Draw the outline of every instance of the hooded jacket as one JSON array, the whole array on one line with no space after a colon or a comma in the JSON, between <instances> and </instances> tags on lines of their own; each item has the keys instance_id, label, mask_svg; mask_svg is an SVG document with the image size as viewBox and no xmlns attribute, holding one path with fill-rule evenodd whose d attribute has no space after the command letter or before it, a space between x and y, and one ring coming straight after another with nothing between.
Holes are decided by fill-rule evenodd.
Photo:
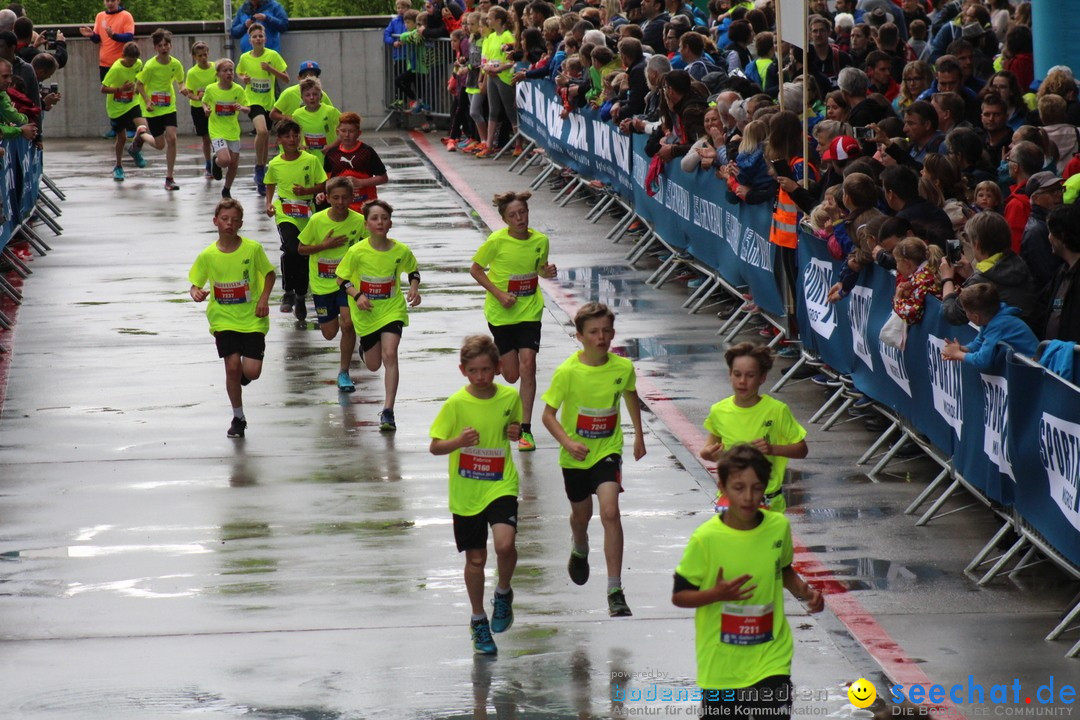
<instances>
[{"instance_id":1,"label":"hooded jacket","mask_svg":"<svg viewBox=\"0 0 1080 720\"><path fill-rule=\"evenodd\" d=\"M280 3L275 0L264 0L257 6L250 0L246 0L237 12L232 24L230 32L233 38L241 40L240 44L241 52L249 52L252 48L247 32L246 22L254 15L261 13L267 17L260 22L266 28L266 47L273 50L280 52L280 34L286 30L288 25L288 14Z\"/></svg>"},{"instance_id":2,"label":"hooded jacket","mask_svg":"<svg viewBox=\"0 0 1080 720\"><path fill-rule=\"evenodd\" d=\"M1038 347L1038 340L1028 325L1020 317L1020 312L1017 308L1001 303L997 314L984 326L980 330L978 334L968 347L963 362L977 370L982 371L989 370L998 344L1008 345L1016 352L1029 357L1035 357Z\"/></svg>"}]
</instances>

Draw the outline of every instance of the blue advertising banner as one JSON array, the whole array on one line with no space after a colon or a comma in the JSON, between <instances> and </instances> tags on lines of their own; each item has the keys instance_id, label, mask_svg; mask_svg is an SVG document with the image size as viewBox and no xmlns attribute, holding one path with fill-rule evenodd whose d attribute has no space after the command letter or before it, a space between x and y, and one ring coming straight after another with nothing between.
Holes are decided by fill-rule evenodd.
<instances>
[{"instance_id":1,"label":"blue advertising banner","mask_svg":"<svg viewBox=\"0 0 1080 720\"><path fill-rule=\"evenodd\" d=\"M615 189L619 194L628 199L632 198L631 180L630 137L619 132L615 124L601 119L600 112L589 107L578 109L563 118L563 103L556 93L556 87L552 82L544 80L528 80L516 85L518 119L521 131L543 149L558 164L572 169L584 177L601 181Z\"/></svg>"},{"instance_id":2,"label":"blue advertising banner","mask_svg":"<svg viewBox=\"0 0 1080 720\"><path fill-rule=\"evenodd\" d=\"M1073 564L1080 565L1080 404L1077 389L1041 367L1032 367L1014 358L1007 363L1006 374L1012 400L1008 407L1008 434L1006 441L1013 465L1024 470L1016 476L1015 507L1026 521L1038 531L1053 547Z\"/></svg>"},{"instance_id":3,"label":"blue advertising banner","mask_svg":"<svg viewBox=\"0 0 1080 720\"><path fill-rule=\"evenodd\" d=\"M839 274L840 264L831 257L824 241L806 233L801 233L798 245L797 318L802 342L807 349L816 354L837 372L847 374L854 371L854 354L852 350L851 326L847 316L847 298L831 305L827 300L829 290Z\"/></svg>"},{"instance_id":4,"label":"blue advertising banner","mask_svg":"<svg viewBox=\"0 0 1080 720\"><path fill-rule=\"evenodd\" d=\"M962 364L963 414L965 420L960 438L953 455L956 468L962 477L990 499L1007 506L1013 504L1015 493L1015 477L1010 451L1005 441L1009 432L1008 413L1010 389L1005 376L1008 355L1012 353L1007 347L999 347L991 368L981 372Z\"/></svg>"}]
</instances>

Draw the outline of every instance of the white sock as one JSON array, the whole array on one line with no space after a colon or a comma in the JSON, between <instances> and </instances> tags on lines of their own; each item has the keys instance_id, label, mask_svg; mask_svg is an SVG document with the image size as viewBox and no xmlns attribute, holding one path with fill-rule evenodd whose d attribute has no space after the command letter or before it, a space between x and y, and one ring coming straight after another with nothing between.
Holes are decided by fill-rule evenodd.
<instances>
[{"instance_id":1,"label":"white sock","mask_svg":"<svg viewBox=\"0 0 1080 720\"><path fill-rule=\"evenodd\" d=\"M246 419L245 418L244 411L242 406L238 407L234 407L233 412L234 418L242 420Z\"/></svg>"}]
</instances>

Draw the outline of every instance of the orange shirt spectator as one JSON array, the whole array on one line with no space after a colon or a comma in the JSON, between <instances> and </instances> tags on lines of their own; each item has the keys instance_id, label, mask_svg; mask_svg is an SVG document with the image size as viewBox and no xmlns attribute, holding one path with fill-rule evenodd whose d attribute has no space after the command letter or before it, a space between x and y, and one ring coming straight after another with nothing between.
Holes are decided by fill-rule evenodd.
<instances>
[{"instance_id":1,"label":"orange shirt spectator","mask_svg":"<svg viewBox=\"0 0 1080 720\"><path fill-rule=\"evenodd\" d=\"M122 57L124 44L134 39L135 25L132 15L121 7L121 0L104 0L105 10L97 14L93 28L82 26L79 33L99 44L99 68L102 78L115 61Z\"/></svg>"}]
</instances>

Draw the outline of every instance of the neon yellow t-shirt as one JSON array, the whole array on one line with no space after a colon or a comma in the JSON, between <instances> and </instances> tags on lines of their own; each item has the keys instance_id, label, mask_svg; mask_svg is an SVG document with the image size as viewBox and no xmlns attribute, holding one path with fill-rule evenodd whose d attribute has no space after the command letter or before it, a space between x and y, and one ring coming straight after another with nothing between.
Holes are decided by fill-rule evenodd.
<instances>
[{"instance_id":1,"label":"neon yellow t-shirt","mask_svg":"<svg viewBox=\"0 0 1080 720\"><path fill-rule=\"evenodd\" d=\"M303 105L299 85L291 85L283 90L273 105L273 109L277 110L284 115L291 117L295 111ZM332 105L331 100L325 91L323 91L321 101L323 105Z\"/></svg>"},{"instance_id":2,"label":"neon yellow t-shirt","mask_svg":"<svg viewBox=\"0 0 1080 720\"><path fill-rule=\"evenodd\" d=\"M336 142L338 122L341 112L331 105L322 104L314 113L301 106L292 113L292 118L301 127L301 142L304 149L315 154L321 160L323 156L323 151L327 146Z\"/></svg>"},{"instance_id":3,"label":"neon yellow t-shirt","mask_svg":"<svg viewBox=\"0 0 1080 720\"><path fill-rule=\"evenodd\" d=\"M138 60L130 67L123 66L123 60L117 60L112 64L101 84L106 87L118 88L129 82L135 83L142 68L142 61ZM107 113L110 118L118 118L134 108L141 107L134 88L129 91L115 93L106 95L106 105Z\"/></svg>"},{"instance_id":4,"label":"neon yellow t-shirt","mask_svg":"<svg viewBox=\"0 0 1080 720\"><path fill-rule=\"evenodd\" d=\"M762 510L763 520L752 530L737 530L725 525L719 516L712 517L693 532L675 573L703 591L715 587L718 572L722 567L725 580L748 574L752 577L743 587L757 586L748 600L717 602L700 607L695 610L695 637L697 664L697 684L704 689L736 689L750 686L772 675L790 675L793 652L793 638L783 610L784 606L782 572L794 560L789 520L780 513Z\"/></svg>"},{"instance_id":5,"label":"neon yellow t-shirt","mask_svg":"<svg viewBox=\"0 0 1080 720\"><path fill-rule=\"evenodd\" d=\"M713 405L704 424L705 430L720 439L728 450L737 443L749 443L762 437L771 444L784 445L797 443L806 437L806 430L797 422L786 404L767 395L762 395L760 401L751 408L742 408L735 405L734 397L728 397ZM772 470L766 493L770 494L781 490L788 458L768 456ZM770 509L782 513L786 508L786 502L782 494L768 500Z\"/></svg>"},{"instance_id":6,"label":"neon yellow t-shirt","mask_svg":"<svg viewBox=\"0 0 1080 720\"><path fill-rule=\"evenodd\" d=\"M571 439L586 445L590 449L584 461L578 461L564 448L560 449L559 463L562 468L588 469L609 455L623 453L623 434L621 424L621 401L624 392L636 390L636 373L630 360L609 352L605 363L598 366L589 366L582 362L580 350L568 358L556 369L549 388L542 397L543 402L560 411L559 418L561 425Z\"/></svg>"},{"instance_id":7,"label":"neon yellow t-shirt","mask_svg":"<svg viewBox=\"0 0 1080 720\"><path fill-rule=\"evenodd\" d=\"M390 239L391 247L383 252L372 247L369 239L365 239L351 247L337 267L338 277L348 280L370 299L373 307L370 311L361 311L357 307L354 300L350 297L350 309L355 329L359 336L370 335L392 322L399 321L408 327L409 321L406 301L401 289L401 275L417 271L418 265L412 251L403 243Z\"/></svg>"},{"instance_id":8,"label":"neon yellow t-shirt","mask_svg":"<svg viewBox=\"0 0 1080 720\"><path fill-rule=\"evenodd\" d=\"M515 39L513 33L509 30L505 30L500 34L492 33L483 41L482 50L482 57L494 64L503 64L508 62L508 54L502 50L505 45L515 45ZM514 71L512 67L499 73L496 77L506 84L511 84L513 79Z\"/></svg>"},{"instance_id":9,"label":"neon yellow t-shirt","mask_svg":"<svg viewBox=\"0 0 1080 720\"><path fill-rule=\"evenodd\" d=\"M490 325L499 326L539 321L542 315L544 304L543 296L538 287L539 271L548 259L549 241L546 235L529 228L529 239L521 240L511 237L506 227L492 233L473 256L472 261L487 270L488 277L497 288L515 295L518 299L511 308L504 308L491 292L486 294L484 309L485 316Z\"/></svg>"},{"instance_id":10,"label":"neon yellow t-shirt","mask_svg":"<svg viewBox=\"0 0 1080 720\"><path fill-rule=\"evenodd\" d=\"M208 86L217 82L215 66L212 64L205 69L195 65L187 71L185 82L185 86L188 90L193 92L204 91ZM189 103L194 107L201 106L201 99L198 100L188 97Z\"/></svg>"},{"instance_id":11,"label":"neon yellow t-shirt","mask_svg":"<svg viewBox=\"0 0 1080 720\"><path fill-rule=\"evenodd\" d=\"M159 62L156 56L149 61L145 63L137 78L144 86L149 105L141 100L145 113L144 117L153 117L162 116L176 112L176 85L184 83L185 77L182 65L176 58L170 57L168 63L163 64Z\"/></svg>"},{"instance_id":12,"label":"neon yellow t-shirt","mask_svg":"<svg viewBox=\"0 0 1080 720\"><path fill-rule=\"evenodd\" d=\"M265 185L275 185L274 207L276 224L290 223L302 229L312 214L311 205L315 193L299 195L293 191L294 184L309 188L326 181L327 177L322 165L322 161L309 153L301 152L296 160L287 160L280 154L271 159L268 165L264 180Z\"/></svg>"},{"instance_id":13,"label":"neon yellow t-shirt","mask_svg":"<svg viewBox=\"0 0 1080 720\"><path fill-rule=\"evenodd\" d=\"M238 83L232 83L228 89L223 89L219 82L207 86L202 99L203 107L209 107L211 111L208 117L208 133L211 138L235 141L240 139L240 130L239 119L240 107L246 103L246 95L244 90Z\"/></svg>"},{"instance_id":14,"label":"neon yellow t-shirt","mask_svg":"<svg viewBox=\"0 0 1080 720\"><path fill-rule=\"evenodd\" d=\"M518 392L513 388L496 384L494 397L486 399L476 398L463 387L449 397L440 410L430 430L430 438L442 440L458 437L466 427L471 427L479 433L479 442L476 446L454 450L449 456L449 509L453 514L467 516L479 515L491 502L501 497L518 495L518 477L506 432L510 423L520 423L522 419L522 404Z\"/></svg>"},{"instance_id":15,"label":"neon yellow t-shirt","mask_svg":"<svg viewBox=\"0 0 1080 720\"><path fill-rule=\"evenodd\" d=\"M323 295L336 293L339 289L336 272L338 264L352 246L368 235L364 216L350 209L344 221L336 222L329 216L329 209L314 214L300 232L299 243L306 245L318 245L324 242L329 234L348 237L348 241L339 247L323 250L309 256L309 286L313 294Z\"/></svg>"},{"instance_id":16,"label":"neon yellow t-shirt","mask_svg":"<svg viewBox=\"0 0 1080 720\"><path fill-rule=\"evenodd\" d=\"M266 62L275 69L283 73L287 70L287 64L279 53L266 47L262 54L256 58L250 50L242 54L236 66L236 75L246 75L250 78L246 87L247 101L248 106L261 106L269 111L274 105L276 93L276 77L267 70L262 70L261 63Z\"/></svg>"},{"instance_id":17,"label":"neon yellow t-shirt","mask_svg":"<svg viewBox=\"0 0 1080 720\"><path fill-rule=\"evenodd\" d=\"M211 292L207 299L206 315L209 321L211 334L221 331L254 332L265 334L269 331L269 317L255 317L256 304L264 289L266 275L274 269L259 242L246 238L241 238L241 244L234 252L226 253L218 249L216 241L200 252L189 272L189 280L191 284L201 288L209 283Z\"/></svg>"}]
</instances>

